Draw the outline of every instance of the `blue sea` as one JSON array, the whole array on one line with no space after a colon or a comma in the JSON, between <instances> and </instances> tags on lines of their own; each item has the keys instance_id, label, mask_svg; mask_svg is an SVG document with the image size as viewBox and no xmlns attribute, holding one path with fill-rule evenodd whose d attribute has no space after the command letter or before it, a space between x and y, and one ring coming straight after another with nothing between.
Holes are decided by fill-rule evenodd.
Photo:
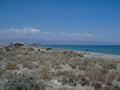
<instances>
[{"instance_id":1,"label":"blue sea","mask_svg":"<svg viewBox=\"0 0 120 90\"><path fill-rule=\"evenodd\" d=\"M44 46L44 47L50 47L50 48L60 48L60 49L67 49L68 50L88 51L88 52L106 53L106 54L117 54L117 55L120 55L120 45L42 45L42 46ZM40 45L41 46L41 45Z\"/></svg>"}]
</instances>

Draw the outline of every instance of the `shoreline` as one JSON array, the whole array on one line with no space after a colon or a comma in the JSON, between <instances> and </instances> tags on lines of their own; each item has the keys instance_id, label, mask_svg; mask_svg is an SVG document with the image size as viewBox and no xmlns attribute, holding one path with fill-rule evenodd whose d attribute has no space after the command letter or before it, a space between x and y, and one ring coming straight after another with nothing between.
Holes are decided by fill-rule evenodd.
<instances>
[{"instance_id":1,"label":"shoreline","mask_svg":"<svg viewBox=\"0 0 120 90\"><path fill-rule=\"evenodd\" d=\"M85 57L90 58L95 57L93 58L98 58L108 60L106 59L116 60L120 60L120 55L112 54L101 53L95 52L82 52L87 54L85 54ZM78 50L78 52L79 52L79 51ZM81 51L80 50L80 52L81 52Z\"/></svg>"},{"instance_id":2,"label":"shoreline","mask_svg":"<svg viewBox=\"0 0 120 90\"><path fill-rule=\"evenodd\" d=\"M119 51L120 52L119 47L118 50L116 49L115 50L113 49L112 51L110 49L114 47L111 47L111 46L114 46L116 48L116 46L118 47L119 45L40 45L40 46L43 46L43 47L48 47L48 48L55 48L55 49L76 50L78 51L86 52L86 50L88 50L88 52L93 52L93 53L114 54L114 55L120 55ZM110 51L106 51L103 48L108 48L106 46L108 46ZM97 50L96 47L95 48L93 46L97 46L97 48L100 48L101 50ZM76 46L75 48L74 46ZM39 48L39 45L38 45ZM83 46L81 47L81 46ZM117 51L115 52L115 51ZM80 47L79 47L80 46ZM102 46L102 47L101 46ZM105 47L104 46L105 46ZM110 47L109 46L110 46ZM96 49L96 50L95 50ZM114 51L114 52L113 51ZM116 53L117 52L117 53Z\"/></svg>"},{"instance_id":3,"label":"shoreline","mask_svg":"<svg viewBox=\"0 0 120 90\"><path fill-rule=\"evenodd\" d=\"M97 53L90 53L92 57L97 58L108 60L120 60L120 55L109 54ZM89 58L89 55L88 56Z\"/></svg>"},{"instance_id":4,"label":"shoreline","mask_svg":"<svg viewBox=\"0 0 120 90\"><path fill-rule=\"evenodd\" d=\"M53 48L51 49L59 50L70 51L74 51L78 53L85 53L85 57L90 58L94 57L95 58L105 59L109 59L114 60L115 59L116 60L120 60L120 55L116 54L111 54L105 53L95 52L83 51L70 49L58 48ZM50 47L41 47L44 48L52 48Z\"/></svg>"}]
</instances>

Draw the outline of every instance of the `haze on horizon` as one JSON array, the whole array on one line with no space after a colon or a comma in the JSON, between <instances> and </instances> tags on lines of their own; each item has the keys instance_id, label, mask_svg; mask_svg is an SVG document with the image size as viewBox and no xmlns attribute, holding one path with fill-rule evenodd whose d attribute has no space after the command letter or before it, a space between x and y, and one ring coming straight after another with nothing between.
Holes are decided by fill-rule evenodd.
<instances>
[{"instance_id":1,"label":"haze on horizon","mask_svg":"<svg viewBox=\"0 0 120 90\"><path fill-rule=\"evenodd\" d=\"M58 40L76 40L87 41L108 42L116 42L120 43L120 0L0 0L0 39L21 38L37 39Z\"/></svg>"}]
</instances>

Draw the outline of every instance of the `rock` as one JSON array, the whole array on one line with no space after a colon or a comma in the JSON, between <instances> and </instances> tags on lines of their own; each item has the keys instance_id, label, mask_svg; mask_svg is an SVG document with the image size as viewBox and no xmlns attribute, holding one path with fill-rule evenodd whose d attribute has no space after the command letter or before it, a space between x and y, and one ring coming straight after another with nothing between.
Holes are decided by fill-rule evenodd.
<instances>
[{"instance_id":1,"label":"rock","mask_svg":"<svg viewBox=\"0 0 120 90\"><path fill-rule=\"evenodd\" d=\"M24 46L24 43L21 43L17 42L19 43L14 43L13 46Z\"/></svg>"}]
</instances>

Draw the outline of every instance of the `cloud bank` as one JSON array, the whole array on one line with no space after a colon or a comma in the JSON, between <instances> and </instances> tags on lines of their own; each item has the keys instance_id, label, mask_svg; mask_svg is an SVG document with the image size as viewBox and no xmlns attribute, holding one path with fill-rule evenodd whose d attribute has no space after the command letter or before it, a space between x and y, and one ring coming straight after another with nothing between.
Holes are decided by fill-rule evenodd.
<instances>
[{"instance_id":1,"label":"cloud bank","mask_svg":"<svg viewBox=\"0 0 120 90\"><path fill-rule=\"evenodd\" d=\"M40 32L40 30L33 28L25 28L21 29L9 28L11 29L7 29L7 32L20 33L36 33Z\"/></svg>"},{"instance_id":2,"label":"cloud bank","mask_svg":"<svg viewBox=\"0 0 120 90\"><path fill-rule=\"evenodd\" d=\"M45 39L52 39L50 38L54 39L58 38L59 39L71 39L86 38L92 38L95 36L92 34L88 33L84 33L80 34L82 33L72 32L56 32L58 33L52 32L47 32L39 29L27 27L19 29L17 28L10 28L2 30L0 30L0 35L2 33L3 34L7 34L5 35L9 34L7 35L14 34L14 35L17 34L16 36L17 38L17 35L22 35L20 36L25 35L26 35L27 38L27 34L29 37L30 39L30 36L28 34L32 35L36 38L37 37L43 37Z\"/></svg>"},{"instance_id":3,"label":"cloud bank","mask_svg":"<svg viewBox=\"0 0 120 90\"><path fill-rule=\"evenodd\" d=\"M1 33L36 33L41 32L41 30L33 28L24 28L20 29L14 28L7 28L9 29L0 30Z\"/></svg>"}]
</instances>

